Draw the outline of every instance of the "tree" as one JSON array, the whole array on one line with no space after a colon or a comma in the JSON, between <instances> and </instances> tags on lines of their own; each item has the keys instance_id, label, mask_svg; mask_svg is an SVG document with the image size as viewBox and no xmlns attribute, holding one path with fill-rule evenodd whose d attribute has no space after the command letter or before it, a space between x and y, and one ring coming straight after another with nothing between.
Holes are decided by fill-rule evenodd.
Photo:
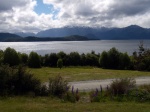
<instances>
[{"instance_id":1,"label":"tree","mask_svg":"<svg viewBox=\"0 0 150 112\"><path fill-rule=\"evenodd\" d=\"M56 53L51 53L49 56L49 65L52 67L56 67L57 66L57 62L58 58Z\"/></svg>"},{"instance_id":2,"label":"tree","mask_svg":"<svg viewBox=\"0 0 150 112\"><path fill-rule=\"evenodd\" d=\"M59 67L61 69L63 66L63 60L62 59L58 59L57 63L57 67Z\"/></svg>"},{"instance_id":3,"label":"tree","mask_svg":"<svg viewBox=\"0 0 150 112\"><path fill-rule=\"evenodd\" d=\"M75 66L80 65L80 56L78 52L71 52L69 55L69 59L70 65L71 65Z\"/></svg>"},{"instance_id":4,"label":"tree","mask_svg":"<svg viewBox=\"0 0 150 112\"><path fill-rule=\"evenodd\" d=\"M21 61L24 65L27 65L28 59L28 55L24 53L22 53L21 55L20 53Z\"/></svg>"},{"instance_id":5,"label":"tree","mask_svg":"<svg viewBox=\"0 0 150 112\"><path fill-rule=\"evenodd\" d=\"M108 53L105 51L103 51L100 57L99 62L101 67L104 68L108 68Z\"/></svg>"},{"instance_id":6,"label":"tree","mask_svg":"<svg viewBox=\"0 0 150 112\"><path fill-rule=\"evenodd\" d=\"M0 50L0 66L2 64L3 60L3 52L4 51Z\"/></svg>"},{"instance_id":7,"label":"tree","mask_svg":"<svg viewBox=\"0 0 150 112\"><path fill-rule=\"evenodd\" d=\"M32 52L29 54L28 65L30 68L40 68L41 66L41 61L39 56L36 52Z\"/></svg>"},{"instance_id":8,"label":"tree","mask_svg":"<svg viewBox=\"0 0 150 112\"><path fill-rule=\"evenodd\" d=\"M119 58L120 54L118 50L117 49L113 47L114 48L111 48L108 52L108 63L109 67L107 68L114 69L118 69L119 65Z\"/></svg>"},{"instance_id":9,"label":"tree","mask_svg":"<svg viewBox=\"0 0 150 112\"><path fill-rule=\"evenodd\" d=\"M89 53L87 54L86 55L86 65L93 66L98 66L99 64L98 60L98 56L97 56L94 54Z\"/></svg>"},{"instance_id":10,"label":"tree","mask_svg":"<svg viewBox=\"0 0 150 112\"><path fill-rule=\"evenodd\" d=\"M19 65L20 61L20 60L19 56L15 50L16 49L13 49L9 47L5 49L7 50L4 51L4 59L3 60L4 64L9 64L11 66Z\"/></svg>"}]
</instances>

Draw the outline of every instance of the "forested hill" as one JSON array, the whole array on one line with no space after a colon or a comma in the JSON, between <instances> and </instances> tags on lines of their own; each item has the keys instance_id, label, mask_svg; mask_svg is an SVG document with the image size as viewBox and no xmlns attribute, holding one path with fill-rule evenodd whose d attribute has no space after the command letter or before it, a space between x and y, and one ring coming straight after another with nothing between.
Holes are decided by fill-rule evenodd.
<instances>
[{"instance_id":1,"label":"forested hill","mask_svg":"<svg viewBox=\"0 0 150 112\"><path fill-rule=\"evenodd\" d=\"M75 35L64 37L56 37L58 38L54 37L56 38L50 37L39 37L29 36L24 38L14 34L6 33L0 33L0 41L3 42L32 42L36 41L34 42L39 41L82 41L93 40L91 39L86 38L88 37Z\"/></svg>"},{"instance_id":2,"label":"forested hill","mask_svg":"<svg viewBox=\"0 0 150 112\"><path fill-rule=\"evenodd\" d=\"M17 41L21 39L23 38L15 34L7 33L0 33L0 41Z\"/></svg>"}]
</instances>

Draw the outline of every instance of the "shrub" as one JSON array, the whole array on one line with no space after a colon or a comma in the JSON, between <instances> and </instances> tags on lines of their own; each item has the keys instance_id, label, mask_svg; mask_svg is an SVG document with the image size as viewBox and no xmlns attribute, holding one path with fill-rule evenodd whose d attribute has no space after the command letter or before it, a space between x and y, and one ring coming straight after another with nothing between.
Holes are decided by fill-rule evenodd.
<instances>
[{"instance_id":1,"label":"shrub","mask_svg":"<svg viewBox=\"0 0 150 112\"><path fill-rule=\"evenodd\" d=\"M117 79L113 81L110 85L109 91L111 95L116 96L127 94L131 89L135 87L135 80L130 78L126 78L122 79Z\"/></svg>"},{"instance_id":2,"label":"shrub","mask_svg":"<svg viewBox=\"0 0 150 112\"><path fill-rule=\"evenodd\" d=\"M12 83L14 87L13 90L14 94L18 95L22 95L26 94L30 92L32 92L36 94L40 94L39 93L40 90L41 84L40 80L37 79L33 77L33 74L31 74L25 70L26 69L21 66L19 66L16 70L16 72L12 78Z\"/></svg>"},{"instance_id":3,"label":"shrub","mask_svg":"<svg viewBox=\"0 0 150 112\"><path fill-rule=\"evenodd\" d=\"M12 78L12 74L13 72L12 68L11 68L7 65L4 65L0 66L0 95L4 96L2 95L8 95L10 92L10 84L11 86L10 82Z\"/></svg>"},{"instance_id":4,"label":"shrub","mask_svg":"<svg viewBox=\"0 0 150 112\"><path fill-rule=\"evenodd\" d=\"M6 65L4 65L0 67L0 95L25 95L32 92L33 93L36 95L37 94L39 94L40 89L41 85L40 81L37 79L33 77L33 75L27 72L26 71L22 66L16 67L18 68L13 68Z\"/></svg>"},{"instance_id":5,"label":"shrub","mask_svg":"<svg viewBox=\"0 0 150 112\"><path fill-rule=\"evenodd\" d=\"M139 88L147 91L150 93L150 84L147 84L139 86Z\"/></svg>"},{"instance_id":6,"label":"shrub","mask_svg":"<svg viewBox=\"0 0 150 112\"><path fill-rule=\"evenodd\" d=\"M72 90L71 91L67 91L63 96L64 97L62 97L64 101L68 101L74 103L80 100L80 95L77 87L76 91L74 91L74 87L72 85Z\"/></svg>"},{"instance_id":7,"label":"shrub","mask_svg":"<svg viewBox=\"0 0 150 112\"><path fill-rule=\"evenodd\" d=\"M62 97L63 94L67 93L67 91L68 91L70 87L68 85L67 81L65 81L62 77L58 75L59 76L57 76L54 78L50 78L49 81L49 85L48 89L50 94L55 96Z\"/></svg>"},{"instance_id":8,"label":"shrub","mask_svg":"<svg viewBox=\"0 0 150 112\"><path fill-rule=\"evenodd\" d=\"M129 95L130 100L132 100L140 102L147 102L148 101L149 103L150 99L150 94L147 90L138 88L139 89L132 90Z\"/></svg>"}]
</instances>

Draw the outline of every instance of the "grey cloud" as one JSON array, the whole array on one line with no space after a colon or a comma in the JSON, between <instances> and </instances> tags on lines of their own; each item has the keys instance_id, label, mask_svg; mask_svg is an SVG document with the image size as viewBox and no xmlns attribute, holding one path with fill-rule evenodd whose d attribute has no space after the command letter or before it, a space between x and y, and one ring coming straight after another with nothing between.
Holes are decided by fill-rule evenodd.
<instances>
[{"instance_id":1,"label":"grey cloud","mask_svg":"<svg viewBox=\"0 0 150 112\"><path fill-rule=\"evenodd\" d=\"M111 9L109 13L115 15L123 15L130 16L144 13L148 11L150 11L150 0L132 0L126 1L128 0L124 1L126 0L116 0L114 4L110 6L110 10Z\"/></svg>"},{"instance_id":2,"label":"grey cloud","mask_svg":"<svg viewBox=\"0 0 150 112\"><path fill-rule=\"evenodd\" d=\"M11 10L13 7L20 7L26 5L28 2L28 0L1 0L0 3L0 12Z\"/></svg>"}]
</instances>

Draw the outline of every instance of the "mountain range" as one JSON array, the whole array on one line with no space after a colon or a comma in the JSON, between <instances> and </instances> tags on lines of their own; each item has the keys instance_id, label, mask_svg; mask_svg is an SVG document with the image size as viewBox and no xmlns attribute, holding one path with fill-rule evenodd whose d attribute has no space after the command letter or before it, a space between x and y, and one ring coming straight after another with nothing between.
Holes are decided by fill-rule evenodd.
<instances>
[{"instance_id":1,"label":"mountain range","mask_svg":"<svg viewBox=\"0 0 150 112\"><path fill-rule=\"evenodd\" d=\"M14 41L19 40L19 38L28 37L26 40L30 39L34 41L35 40L40 40L38 41L42 40L37 38L43 38L43 41L45 38L45 42L47 40L63 40L67 39L68 40L89 40L93 39L107 40L125 40L142 39L150 39L150 29L148 28L143 28L139 26L135 25L132 25L127 27L121 28L109 28L103 27L99 28L83 27L71 27L55 28L42 31L38 32L37 34L31 33L22 33L24 32L12 34L10 33L0 33L0 41L5 39L10 40L12 41L13 39L11 38L14 38ZM23 42L25 39L22 39ZM65 39L61 39L64 38L66 38ZM32 36L32 39L31 38ZM33 38L34 36L34 39ZM49 39L50 38L52 39Z\"/></svg>"}]
</instances>

